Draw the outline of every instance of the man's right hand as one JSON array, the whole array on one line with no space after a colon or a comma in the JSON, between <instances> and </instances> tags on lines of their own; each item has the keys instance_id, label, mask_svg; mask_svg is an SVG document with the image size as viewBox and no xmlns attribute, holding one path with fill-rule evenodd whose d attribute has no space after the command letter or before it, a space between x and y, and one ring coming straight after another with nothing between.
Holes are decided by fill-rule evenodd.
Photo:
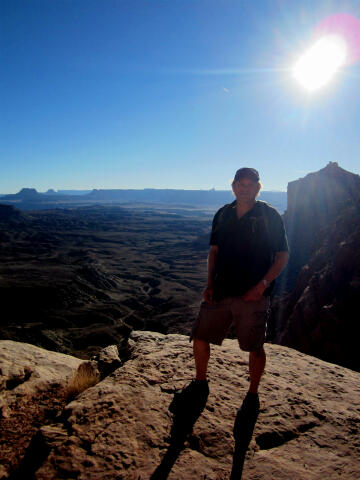
<instances>
[{"instance_id":1,"label":"man's right hand","mask_svg":"<svg viewBox=\"0 0 360 480\"><path fill-rule=\"evenodd\" d=\"M213 288L208 286L207 286L204 291L203 293L203 297L205 301L205 302L210 303L214 302L213 301Z\"/></svg>"}]
</instances>

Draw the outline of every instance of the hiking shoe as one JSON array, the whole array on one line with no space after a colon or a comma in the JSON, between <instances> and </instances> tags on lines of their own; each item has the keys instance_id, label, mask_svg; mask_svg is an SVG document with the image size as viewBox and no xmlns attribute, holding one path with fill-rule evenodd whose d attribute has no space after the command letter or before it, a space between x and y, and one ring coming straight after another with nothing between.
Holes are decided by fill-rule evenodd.
<instances>
[{"instance_id":1,"label":"hiking shoe","mask_svg":"<svg viewBox=\"0 0 360 480\"><path fill-rule=\"evenodd\" d=\"M175 414L180 412L191 411L202 411L206 404L207 398L209 394L209 388L207 380L192 380L189 385L185 386L181 391L175 392L174 397L169 407L170 412Z\"/></svg>"}]
</instances>

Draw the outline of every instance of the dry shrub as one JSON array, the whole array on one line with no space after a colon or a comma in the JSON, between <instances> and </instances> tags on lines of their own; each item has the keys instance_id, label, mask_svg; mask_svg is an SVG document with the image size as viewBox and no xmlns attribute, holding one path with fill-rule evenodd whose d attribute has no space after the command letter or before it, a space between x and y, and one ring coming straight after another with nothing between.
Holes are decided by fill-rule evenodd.
<instances>
[{"instance_id":1,"label":"dry shrub","mask_svg":"<svg viewBox=\"0 0 360 480\"><path fill-rule=\"evenodd\" d=\"M100 374L95 363L89 361L81 364L79 366L73 377L70 379L66 389L67 396L70 401L87 389L97 384L100 380Z\"/></svg>"}]
</instances>

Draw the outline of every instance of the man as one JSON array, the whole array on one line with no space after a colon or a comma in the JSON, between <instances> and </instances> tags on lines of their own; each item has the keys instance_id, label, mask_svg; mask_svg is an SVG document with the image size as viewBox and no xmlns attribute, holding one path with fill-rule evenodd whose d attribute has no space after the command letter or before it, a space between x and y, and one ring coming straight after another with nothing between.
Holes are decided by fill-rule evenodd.
<instances>
[{"instance_id":1,"label":"man","mask_svg":"<svg viewBox=\"0 0 360 480\"><path fill-rule=\"evenodd\" d=\"M258 404L258 390L260 379L265 367L266 357L263 345L265 339L266 323L269 306L269 296L275 279L285 267L289 257L287 240L283 222L278 212L271 206L256 199L261 187L259 175L254 168L241 168L236 172L232 185L233 192L236 198L234 202L223 207L217 212L213 220L208 261L208 282L203 294L204 301L201 305L198 318L194 324L192 332L194 354L196 369L196 378L187 388L189 393L199 393L207 397L208 392L207 375L207 368L210 355L210 344L221 344L230 326L234 324L237 337L241 349L249 352L249 365L250 383L247 400Z\"/></svg>"}]
</instances>

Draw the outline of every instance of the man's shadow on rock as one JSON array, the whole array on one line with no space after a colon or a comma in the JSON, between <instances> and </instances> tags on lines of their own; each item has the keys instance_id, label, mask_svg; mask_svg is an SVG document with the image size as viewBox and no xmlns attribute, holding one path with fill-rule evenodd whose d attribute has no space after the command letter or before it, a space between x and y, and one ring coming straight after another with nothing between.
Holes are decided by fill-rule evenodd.
<instances>
[{"instance_id":1,"label":"man's shadow on rock","mask_svg":"<svg viewBox=\"0 0 360 480\"><path fill-rule=\"evenodd\" d=\"M156 469L149 480L166 480L172 468L184 446L187 437L191 434L195 423L205 408L209 391L195 392L188 388L180 392L176 392L169 407L169 411L174 414L173 423L170 434L170 444L160 464Z\"/></svg>"},{"instance_id":2,"label":"man's shadow on rock","mask_svg":"<svg viewBox=\"0 0 360 480\"><path fill-rule=\"evenodd\" d=\"M259 412L259 407L258 403L249 402L246 396L237 414L234 425L233 433L235 441L235 446L233 458L233 463L230 480L241 480L244 462L246 453L251 440Z\"/></svg>"}]
</instances>

